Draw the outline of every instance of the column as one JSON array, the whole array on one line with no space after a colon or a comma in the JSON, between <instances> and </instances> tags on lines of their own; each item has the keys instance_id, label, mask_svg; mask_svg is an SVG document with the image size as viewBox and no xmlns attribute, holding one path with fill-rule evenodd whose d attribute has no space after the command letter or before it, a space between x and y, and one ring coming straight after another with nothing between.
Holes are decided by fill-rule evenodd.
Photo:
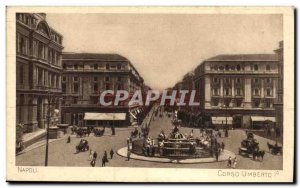
<instances>
[{"instance_id":1,"label":"column","mask_svg":"<svg viewBox=\"0 0 300 188\"><path fill-rule=\"evenodd\" d=\"M205 79L205 108L210 108L211 106L211 81L210 77L206 76Z\"/></svg>"},{"instance_id":2,"label":"column","mask_svg":"<svg viewBox=\"0 0 300 188\"><path fill-rule=\"evenodd\" d=\"M264 80L262 78L261 87L261 98L264 98Z\"/></svg>"},{"instance_id":3,"label":"column","mask_svg":"<svg viewBox=\"0 0 300 188\"><path fill-rule=\"evenodd\" d=\"M43 86L47 85L45 83L45 71L46 70L42 69L42 82Z\"/></svg>"},{"instance_id":4,"label":"column","mask_svg":"<svg viewBox=\"0 0 300 188\"><path fill-rule=\"evenodd\" d=\"M245 95L244 102L244 107L247 108L251 108L252 104L251 106L252 98L251 83L251 78L245 78L245 83L244 88L245 86L244 93L245 94L244 97Z\"/></svg>"},{"instance_id":5,"label":"column","mask_svg":"<svg viewBox=\"0 0 300 188\"><path fill-rule=\"evenodd\" d=\"M223 79L220 79L220 96L223 97Z\"/></svg>"},{"instance_id":6,"label":"column","mask_svg":"<svg viewBox=\"0 0 300 188\"><path fill-rule=\"evenodd\" d=\"M278 83L277 85L276 80L275 78L273 81L273 98L276 98L277 96L277 92L276 94L277 90L277 87Z\"/></svg>"},{"instance_id":7,"label":"column","mask_svg":"<svg viewBox=\"0 0 300 188\"><path fill-rule=\"evenodd\" d=\"M235 89L234 85L235 79L233 77L232 82L232 97L236 96L235 95Z\"/></svg>"}]
</instances>

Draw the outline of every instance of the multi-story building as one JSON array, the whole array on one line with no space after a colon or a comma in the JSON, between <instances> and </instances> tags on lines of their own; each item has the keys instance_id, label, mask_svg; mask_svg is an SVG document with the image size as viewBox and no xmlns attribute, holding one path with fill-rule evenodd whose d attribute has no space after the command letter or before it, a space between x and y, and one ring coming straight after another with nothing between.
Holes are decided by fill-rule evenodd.
<instances>
[{"instance_id":1,"label":"multi-story building","mask_svg":"<svg viewBox=\"0 0 300 188\"><path fill-rule=\"evenodd\" d=\"M243 55L219 55L206 60L195 69L195 87L201 100L200 109L202 113L207 114L212 117L213 124L235 124L232 126L239 127L260 126L264 121L275 122L275 110L274 105L278 89L277 83L278 71L278 59L276 54L247 54Z\"/></svg>"},{"instance_id":2,"label":"multi-story building","mask_svg":"<svg viewBox=\"0 0 300 188\"><path fill-rule=\"evenodd\" d=\"M276 116L276 121L280 128L282 129L283 123L283 98L284 84L283 80L284 74L284 68L283 61L284 63L283 54L283 42L282 40L279 44L279 48L276 50L275 51L278 56L278 61L279 59L278 66L278 72L277 93L274 105L275 106Z\"/></svg>"},{"instance_id":3,"label":"multi-story building","mask_svg":"<svg viewBox=\"0 0 300 188\"><path fill-rule=\"evenodd\" d=\"M143 90L143 79L129 60L122 56L117 54L103 54L81 53L64 53L62 57L63 65L62 90L64 94L62 108L62 123L69 123L73 125L99 126L109 124L114 121L116 125L121 124L129 123L130 115L135 118L141 110L138 105L129 106L127 101L117 106L101 106L99 102L99 97L102 92L106 90L111 90L115 91L120 90L125 90L132 94L137 90Z\"/></svg>"},{"instance_id":4,"label":"multi-story building","mask_svg":"<svg viewBox=\"0 0 300 188\"><path fill-rule=\"evenodd\" d=\"M53 109L60 109L61 81L61 74L62 70L61 61L61 53L63 48L62 44L63 36L49 26L46 19L46 15L41 13L37 14L33 13L17 13L16 16L16 124L20 123L24 124L24 132L33 132L38 128L45 129L45 122L47 122L48 104L50 102L50 109L51 122L53 122Z\"/></svg>"}]
</instances>

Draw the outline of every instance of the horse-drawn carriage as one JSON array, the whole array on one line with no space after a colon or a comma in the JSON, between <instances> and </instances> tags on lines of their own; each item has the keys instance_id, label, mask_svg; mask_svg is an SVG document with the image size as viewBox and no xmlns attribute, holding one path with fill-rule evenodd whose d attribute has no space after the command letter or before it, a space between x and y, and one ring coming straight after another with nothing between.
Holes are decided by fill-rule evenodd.
<instances>
[{"instance_id":1,"label":"horse-drawn carriage","mask_svg":"<svg viewBox=\"0 0 300 188\"><path fill-rule=\"evenodd\" d=\"M278 155L278 154L282 155L282 146L279 146L276 142L275 145L273 145L268 142L267 141L268 148L270 153L274 155Z\"/></svg>"},{"instance_id":2,"label":"horse-drawn carriage","mask_svg":"<svg viewBox=\"0 0 300 188\"><path fill-rule=\"evenodd\" d=\"M254 136L253 133L247 133L247 139L244 139L241 143L241 147L239 147L239 154L241 155L243 154L248 156L249 158L250 154L253 155L253 153L259 151L259 144L255 138L254 140Z\"/></svg>"},{"instance_id":3,"label":"horse-drawn carriage","mask_svg":"<svg viewBox=\"0 0 300 188\"><path fill-rule=\"evenodd\" d=\"M73 134L74 132L78 138L79 136L80 138L85 136L89 136L91 132L91 129L88 127L79 127L75 126L71 129Z\"/></svg>"},{"instance_id":4,"label":"horse-drawn carriage","mask_svg":"<svg viewBox=\"0 0 300 188\"><path fill-rule=\"evenodd\" d=\"M103 136L105 131L105 127L102 129L96 128L93 130L94 136L98 137Z\"/></svg>"},{"instance_id":5,"label":"horse-drawn carriage","mask_svg":"<svg viewBox=\"0 0 300 188\"><path fill-rule=\"evenodd\" d=\"M89 148L88 141L84 139L81 139L79 143L76 147L76 151L77 153L80 152L84 152L89 150Z\"/></svg>"}]
</instances>

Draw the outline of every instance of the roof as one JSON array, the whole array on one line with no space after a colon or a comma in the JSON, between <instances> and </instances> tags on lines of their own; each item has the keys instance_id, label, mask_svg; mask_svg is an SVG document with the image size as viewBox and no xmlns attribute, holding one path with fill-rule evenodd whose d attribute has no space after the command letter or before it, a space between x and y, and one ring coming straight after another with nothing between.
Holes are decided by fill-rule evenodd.
<instances>
[{"instance_id":1,"label":"roof","mask_svg":"<svg viewBox=\"0 0 300 188\"><path fill-rule=\"evenodd\" d=\"M221 55L218 55L214 57L208 59L205 61L278 61L278 56L275 54L233 54L231 55L225 54Z\"/></svg>"},{"instance_id":2,"label":"roof","mask_svg":"<svg viewBox=\"0 0 300 188\"><path fill-rule=\"evenodd\" d=\"M87 59L91 60L108 61L129 61L128 59L120 55L116 54L110 54L92 53L63 53L62 55L62 59Z\"/></svg>"}]
</instances>

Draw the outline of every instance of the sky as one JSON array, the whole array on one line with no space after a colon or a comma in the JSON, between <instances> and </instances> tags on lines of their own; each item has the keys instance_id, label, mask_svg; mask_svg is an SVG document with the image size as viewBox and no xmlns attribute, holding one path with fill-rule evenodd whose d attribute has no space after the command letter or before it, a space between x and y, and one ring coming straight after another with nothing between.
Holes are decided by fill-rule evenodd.
<instances>
[{"instance_id":1,"label":"sky","mask_svg":"<svg viewBox=\"0 0 300 188\"><path fill-rule=\"evenodd\" d=\"M63 35L63 40L64 52L110 53L116 53L128 58L144 79L146 84L153 89L163 89L174 86L177 82L181 80L185 74L191 71L199 65L204 60L217 55L224 54L236 54L273 53L278 46L279 41L283 40L283 26L282 15L252 14L245 15L231 14L123 14L53 14L47 14L47 21L50 26Z\"/></svg>"}]
</instances>

